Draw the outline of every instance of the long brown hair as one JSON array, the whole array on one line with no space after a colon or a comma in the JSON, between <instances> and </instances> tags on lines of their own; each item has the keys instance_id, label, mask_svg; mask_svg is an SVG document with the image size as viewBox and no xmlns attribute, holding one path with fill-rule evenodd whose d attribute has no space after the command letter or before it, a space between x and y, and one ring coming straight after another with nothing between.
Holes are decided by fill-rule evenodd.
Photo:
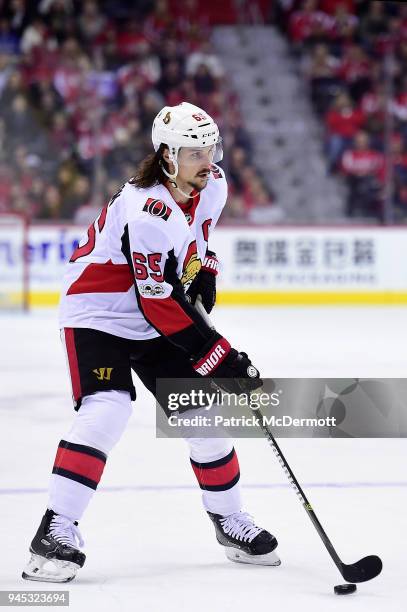
<instances>
[{"instance_id":1,"label":"long brown hair","mask_svg":"<svg viewBox=\"0 0 407 612\"><path fill-rule=\"evenodd\" d=\"M168 165L163 158L163 153L167 146L161 143L159 149L154 153L149 155L141 161L137 169L134 177L129 180L129 183L140 188L146 188L151 187L157 184L163 184L169 179L164 173L162 169L162 164L168 172Z\"/></svg>"}]
</instances>

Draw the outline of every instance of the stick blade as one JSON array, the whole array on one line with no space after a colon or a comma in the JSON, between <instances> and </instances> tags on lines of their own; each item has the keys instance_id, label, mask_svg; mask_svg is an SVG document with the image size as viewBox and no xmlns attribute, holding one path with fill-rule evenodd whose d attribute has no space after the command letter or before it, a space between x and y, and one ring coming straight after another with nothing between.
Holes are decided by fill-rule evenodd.
<instances>
[{"instance_id":1,"label":"stick blade","mask_svg":"<svg viewBox=\"0 0 407 612\"><path fill-rule=\"evenodd\" d=\"M382 570L383 565L381 559L375 555L371 555L366 557L365 557L353 564L348 565L342 564L341 572L343 577L347 582L354 583L359 583L371 580L372 579L379 575Z\"/></svg>"}]
</instances>

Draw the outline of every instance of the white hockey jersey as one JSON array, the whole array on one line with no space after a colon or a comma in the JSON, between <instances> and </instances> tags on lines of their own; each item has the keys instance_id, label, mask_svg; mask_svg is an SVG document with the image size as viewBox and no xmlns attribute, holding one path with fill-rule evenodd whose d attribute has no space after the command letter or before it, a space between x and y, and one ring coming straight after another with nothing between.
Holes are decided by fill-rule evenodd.
<instances>
[{"instance_id":1,"label":"white hockey jersey","mask_svg":"<svg viewBox=\"0 0 407 612\"><path fill-rule=\"evenodd\" d=\"M206 188L187 205L177 204L164 184L141 190L127 182L104 208L73 254L64 274L60 305L60 327L92 328L129 339L144 340L164 335L191 353L207 334L202 328L202 319L185 299L185 291L198 273L207 250L209 235L217 223L227 198L227 184L223 171L214 164Z\"/></svg>"}]
</instances>

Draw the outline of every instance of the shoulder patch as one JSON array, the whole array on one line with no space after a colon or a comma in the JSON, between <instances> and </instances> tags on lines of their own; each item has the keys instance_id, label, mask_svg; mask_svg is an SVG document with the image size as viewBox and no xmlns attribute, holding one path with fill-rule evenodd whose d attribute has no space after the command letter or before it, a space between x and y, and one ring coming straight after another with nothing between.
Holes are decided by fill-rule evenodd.
<instances>
[{"instance_id":1,"label":"shoulder patch","mask_svg":"<svg viewBox=\"0 0 407 612\"><path fill-rule=\"evenodd\" d=\"M152 216L161 218L166 221L167 221L172 211L170 207L160 200L153 198L148 198L147 202L143 205L143 211L147 212Z\"/></svg>"},{"instance_id":2,"label":"shoulder patch","mask_svg":"<svg viewBox=\"0 0 407 612\"><path fill-rule=\"evenodd\" d=\"M211 171L215 179L223 178L222 177L222 175L219 169L214 165L211 166Z\"/></svg>"}]
</instances>

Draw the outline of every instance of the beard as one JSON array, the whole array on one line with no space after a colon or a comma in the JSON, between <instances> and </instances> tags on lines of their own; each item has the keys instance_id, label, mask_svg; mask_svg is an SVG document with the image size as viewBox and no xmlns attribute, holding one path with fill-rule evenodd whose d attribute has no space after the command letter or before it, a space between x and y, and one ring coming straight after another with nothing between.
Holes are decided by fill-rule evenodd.
<instances>
[{"instance_id":1,"label":"beard","mask_svg":"<svg viewBox=\"0 0 407 612\"><path fill-rule=\"evenodd\" d=\"M194 181L188 181L187 184L194 189L199 192L201 192L206 186L209 178L209 174L204 174L206 175L202 176L197 175L197 178L204 179L206 179L204 185L200 182Z\"/></svg>"}]
</instances>

